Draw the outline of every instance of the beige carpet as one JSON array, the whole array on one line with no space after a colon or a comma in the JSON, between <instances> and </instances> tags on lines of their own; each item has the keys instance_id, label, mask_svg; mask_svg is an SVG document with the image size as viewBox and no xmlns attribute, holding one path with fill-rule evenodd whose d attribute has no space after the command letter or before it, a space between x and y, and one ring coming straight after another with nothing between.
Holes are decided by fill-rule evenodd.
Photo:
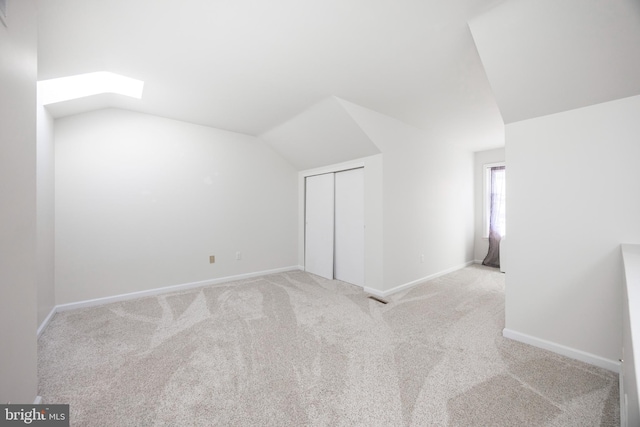
<instances>
[{"instance_id":1,"label":"beige carpet","mask_svg":"<svg viewBox=\"0 0 640 427\"><path fill-rule=\"evenodd\" d=\"M57 314L39 340L39 392L46 403L69 403L73 426L447 426L619 426L618 375L501 337L504 321L504 276L492 268L472 266L392 296L387 306L367 298L360 288L300 272L291 272L193 290Z\"/></svg>"}]
</instances>

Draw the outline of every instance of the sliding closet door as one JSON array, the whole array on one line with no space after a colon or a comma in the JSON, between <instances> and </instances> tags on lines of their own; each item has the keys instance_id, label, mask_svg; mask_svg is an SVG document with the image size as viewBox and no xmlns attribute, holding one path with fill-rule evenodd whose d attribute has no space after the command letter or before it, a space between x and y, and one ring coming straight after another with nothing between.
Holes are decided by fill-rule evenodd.
<instances>
[{"instance_id":1,"label":"sliding closet door","mask_svg":"<svg viewBox=\"0 0 640 427\"><path fill-rule=\"evenodd\" d=\"M341 172L335 174L335 278L355 285L364 286L364 170L362 168Z\"/></svg>"},{"instance_id":2,"label":"sliding closet door","mask_svg":"<svg viewBox=\"0 0 640 427\"><path fill-rule=\"evenodd\" d=\"M334 279L334 174L319 175L306 178L305 219L305 271L330 279Z\"/></svg>"}]
</instances>

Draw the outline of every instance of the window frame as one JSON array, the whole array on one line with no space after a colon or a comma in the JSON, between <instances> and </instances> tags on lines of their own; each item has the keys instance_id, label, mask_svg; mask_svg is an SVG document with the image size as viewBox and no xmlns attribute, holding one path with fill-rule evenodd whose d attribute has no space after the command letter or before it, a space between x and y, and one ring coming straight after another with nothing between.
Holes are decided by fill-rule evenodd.
<instances>
[{"instance_id":1,"label":"window frame","mask_svg":"<svg viewBox=\"0 0 640 427\"><path fill-rule=\"evenodd\" d=\"M491 189L491 172L492 168L497 167L506 167L506 161L489 163L483 165L483 238L488 240L489 234L490 223Z\"/></svg>"}]
</instances>

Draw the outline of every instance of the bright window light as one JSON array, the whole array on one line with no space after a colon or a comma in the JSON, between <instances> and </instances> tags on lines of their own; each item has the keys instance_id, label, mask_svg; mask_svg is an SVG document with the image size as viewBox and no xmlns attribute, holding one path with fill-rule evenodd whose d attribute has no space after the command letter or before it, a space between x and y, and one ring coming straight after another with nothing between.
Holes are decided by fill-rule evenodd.
<instances>
[{"instance_id":1,"label":"bright window light","mask_svg":"<svg viewBox=\"0 0 640 427\"><path fill-rule=\"evenodd\" d=\"M113 93L141 99L144 83L143 81L138 80L109 72L96 72L84 74L41 81L38 82L38 87L39 95L42 105L46 105L104 93Z\"/></svg>"}]
</instances>

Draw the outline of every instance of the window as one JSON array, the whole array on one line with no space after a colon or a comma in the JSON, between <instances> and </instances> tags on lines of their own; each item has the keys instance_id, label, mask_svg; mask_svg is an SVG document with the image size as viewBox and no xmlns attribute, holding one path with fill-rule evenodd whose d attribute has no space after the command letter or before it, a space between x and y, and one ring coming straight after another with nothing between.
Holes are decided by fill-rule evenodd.
<instances>
[{"instance_id":1,"label":"window","mask_svg":"<svg viewBox=\"0 0 640 427\"><path fill-rule=\"evenodd\" d=\"M506 233L506 211L505 207L506 199L506 171L505 162L489 164L484 165L484 237L488 238L492 222L495 230L503 237Z\"/></svg>"},{"instance_id":2,"label":"window","mask_svg":"<svg viewBox=\"0 0 640 427\"><path fill-rule=\"evenodd\" d=\"M95 95L106 93L114 93L141 99L144 85L143 81L138 80L110 72L102 71L40 81L37 82L40 102L44 105Z\"/></svg>"}]
</instances>

